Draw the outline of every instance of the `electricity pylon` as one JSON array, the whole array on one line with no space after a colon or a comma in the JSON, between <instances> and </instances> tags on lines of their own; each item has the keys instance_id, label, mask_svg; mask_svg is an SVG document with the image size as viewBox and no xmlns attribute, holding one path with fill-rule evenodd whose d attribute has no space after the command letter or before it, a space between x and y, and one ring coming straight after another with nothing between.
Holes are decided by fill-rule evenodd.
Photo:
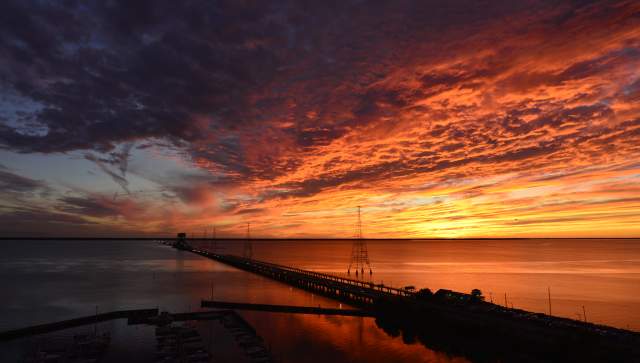
<instances>
[{"instance_id":1,"label":"electricity pylon","mask_svg":"<svg viewBox=\"0 0 640 363\"><path fill-rule=\"evenodd\" d=\"M253 250L251 241L250 236L250 223L247 223L247 231L246 240L244 243L243 253L243 257L246 258L251 259L253 255Z\"/></svg>"},{"instance_id":2,"label":"electricity pylon","mask_svg":"<svg viewBox=\"0 0 640 363\"><path fill-rule=\"evenodd\" d=\"M348 274L350 274L351 268L354 267L356 276L358 276L359 271L364 276L364 269L365 265L369 270L370 276L372 273L372 269L370 264L366 242L363 238L362 231L361 212L361 208L362 207L358 206L358 212L356 228L356 233L355 238L353 242L352 247L351 257L348 269Z\"/></svg>"},{"instance_id":3,"label":"electricity pylon","mask_svg":"<svg viewBox=\"0 0 640 363\"><path fill-rule=\"evenodd\" d=\"M211 237L209 248L210 252L215 253L216 253L217 247L217 243L216 228L214 225L212 228L212 239Z\"/></svg>"}]
</instances>

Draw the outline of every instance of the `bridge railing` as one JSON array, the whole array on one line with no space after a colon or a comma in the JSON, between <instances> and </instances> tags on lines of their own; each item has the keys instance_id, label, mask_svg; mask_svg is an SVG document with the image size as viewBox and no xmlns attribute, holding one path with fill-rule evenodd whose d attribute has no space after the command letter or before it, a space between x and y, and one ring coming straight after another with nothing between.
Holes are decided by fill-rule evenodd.
<instances>
[{"instance_id":1,"label":"bridge railing","mask_svg":"<svg viewBox=\"0 0 640 363\"><path fill-rule=\"evenodd\" d=\"M261 265L294 272L304 275L322 279L326 279L361 288L371 289L376 291L398 296L413 296L414 292L404 289L396 288L372 282L363 281L330 274L306 270L290 266L282 265L270 262L255 260L233 255L222 255L213 253L209 251L197 248L192 248L193 251L205 256L218 258L219 259L231 259L242 262Z\"/></svg>"},{"instance_id":2,"label":"bridge railing","mask_svg":"<svg viewBox=\"0 0 640 363\"><path fill-rule=\"evenodd\" d=\"M408 296L412 296L414 293L408 290L390 287L382 284L376 284L372 281L365 281L348 278L331 274L312 271L289 266L282 265L269 262L252 260L255 262L272 266L277 268L289 270L319 278L327 279L360 287L372 289L397 295Z\"/></svg>"}]
</instances>

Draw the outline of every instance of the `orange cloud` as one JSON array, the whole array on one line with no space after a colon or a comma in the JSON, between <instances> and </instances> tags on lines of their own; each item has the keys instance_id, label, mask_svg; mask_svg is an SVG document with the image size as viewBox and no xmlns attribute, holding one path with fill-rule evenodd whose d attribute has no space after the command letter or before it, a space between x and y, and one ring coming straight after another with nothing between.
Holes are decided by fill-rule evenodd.
<instances>
[{"instance_id":1,"label":"orange cloud","mask_svg":"<svg viewBox=\"0 0 640 363\"><path fill-rule=\"evenodd\" d=\"M242 222L251 221L257 237L351 237L355 206L363 205L366 237L637 236L640 207L638 184L640 180L640 4L631 0L581 5L538 2L528 4L451 5L451 9L425 3L407 8L401 4L371 5L371 9L343 8L335 13L313 8L323 26L306 26L312 17L303 9L256 9L256 17L264 21L250 21L229 8L250 31L227 35L211 30L206 40L196 31L188 39L167 29L166 43L146 51L161 55L166 48L179 49L167 55L169 65L150 63L151 76L155 67L174 82L173 109L166 112L166 97L140 97L139 104L148 103L145 116L130 129L101 134L101 145L129 139L165 140L156 147L178 150L179 161L205 173L196 177L185 174L181 180L153 179L167 194L161 198L131 196L132 204L105 203L87 212L78 200L59 198L65 213L91 216L124 229L156 233L218 225L223 235L243 235ZM9 140L0 141L24 152L45 150L26 135ZM154 95L154 89L143 89L135 75L120 81L140 94ZM118 211L119 219L107 221L105 209ZM80 124L79 130L93 130L91 125ZM55 104L54 94L46 100Z\"/></svg>"}]
</instances>

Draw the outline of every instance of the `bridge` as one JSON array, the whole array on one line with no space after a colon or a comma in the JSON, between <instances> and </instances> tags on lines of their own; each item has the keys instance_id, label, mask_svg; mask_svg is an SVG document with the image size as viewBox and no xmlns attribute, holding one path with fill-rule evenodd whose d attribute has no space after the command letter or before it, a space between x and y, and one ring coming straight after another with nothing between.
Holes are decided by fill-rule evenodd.
<instances>
[{"instance_id":1,"label":"bridge","mask_svg":"<svg viewBox=\"0 0 640 363\"><path fill-rule=\"evenodd\" d=\"M309 291L362 308L371 308L376 301L392 298L397 299L413 298L415 294L409 290L391 287L362 280L352 279L329 274L316 272L238 256L217 254L207 250L193 247L194 248L182 248L197 254L240 269L254 273Z\"/></svg>"}]
</instances>

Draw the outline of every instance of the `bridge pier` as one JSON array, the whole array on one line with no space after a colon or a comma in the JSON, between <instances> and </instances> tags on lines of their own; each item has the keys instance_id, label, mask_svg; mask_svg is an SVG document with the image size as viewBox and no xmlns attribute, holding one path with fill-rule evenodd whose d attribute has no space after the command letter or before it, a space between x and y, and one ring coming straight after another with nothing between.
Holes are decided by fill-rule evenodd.
<instances>
[{"instance_id":1,"label":"bridge pier","mask_svg":"<svg viewBox=\"0 0 640 363\"><path fill-rule=\"evenodd\" d=\"M363 308L370 308L377 299L404 298L410 294L404 290L385 287L368 282L322 273L304 270L292 267L265 262L237 256L216 254L208 251L191 248L184 249L200 255L237 268L259 274L278 281L337 300Z\"/></svg>"}]
</instances>

